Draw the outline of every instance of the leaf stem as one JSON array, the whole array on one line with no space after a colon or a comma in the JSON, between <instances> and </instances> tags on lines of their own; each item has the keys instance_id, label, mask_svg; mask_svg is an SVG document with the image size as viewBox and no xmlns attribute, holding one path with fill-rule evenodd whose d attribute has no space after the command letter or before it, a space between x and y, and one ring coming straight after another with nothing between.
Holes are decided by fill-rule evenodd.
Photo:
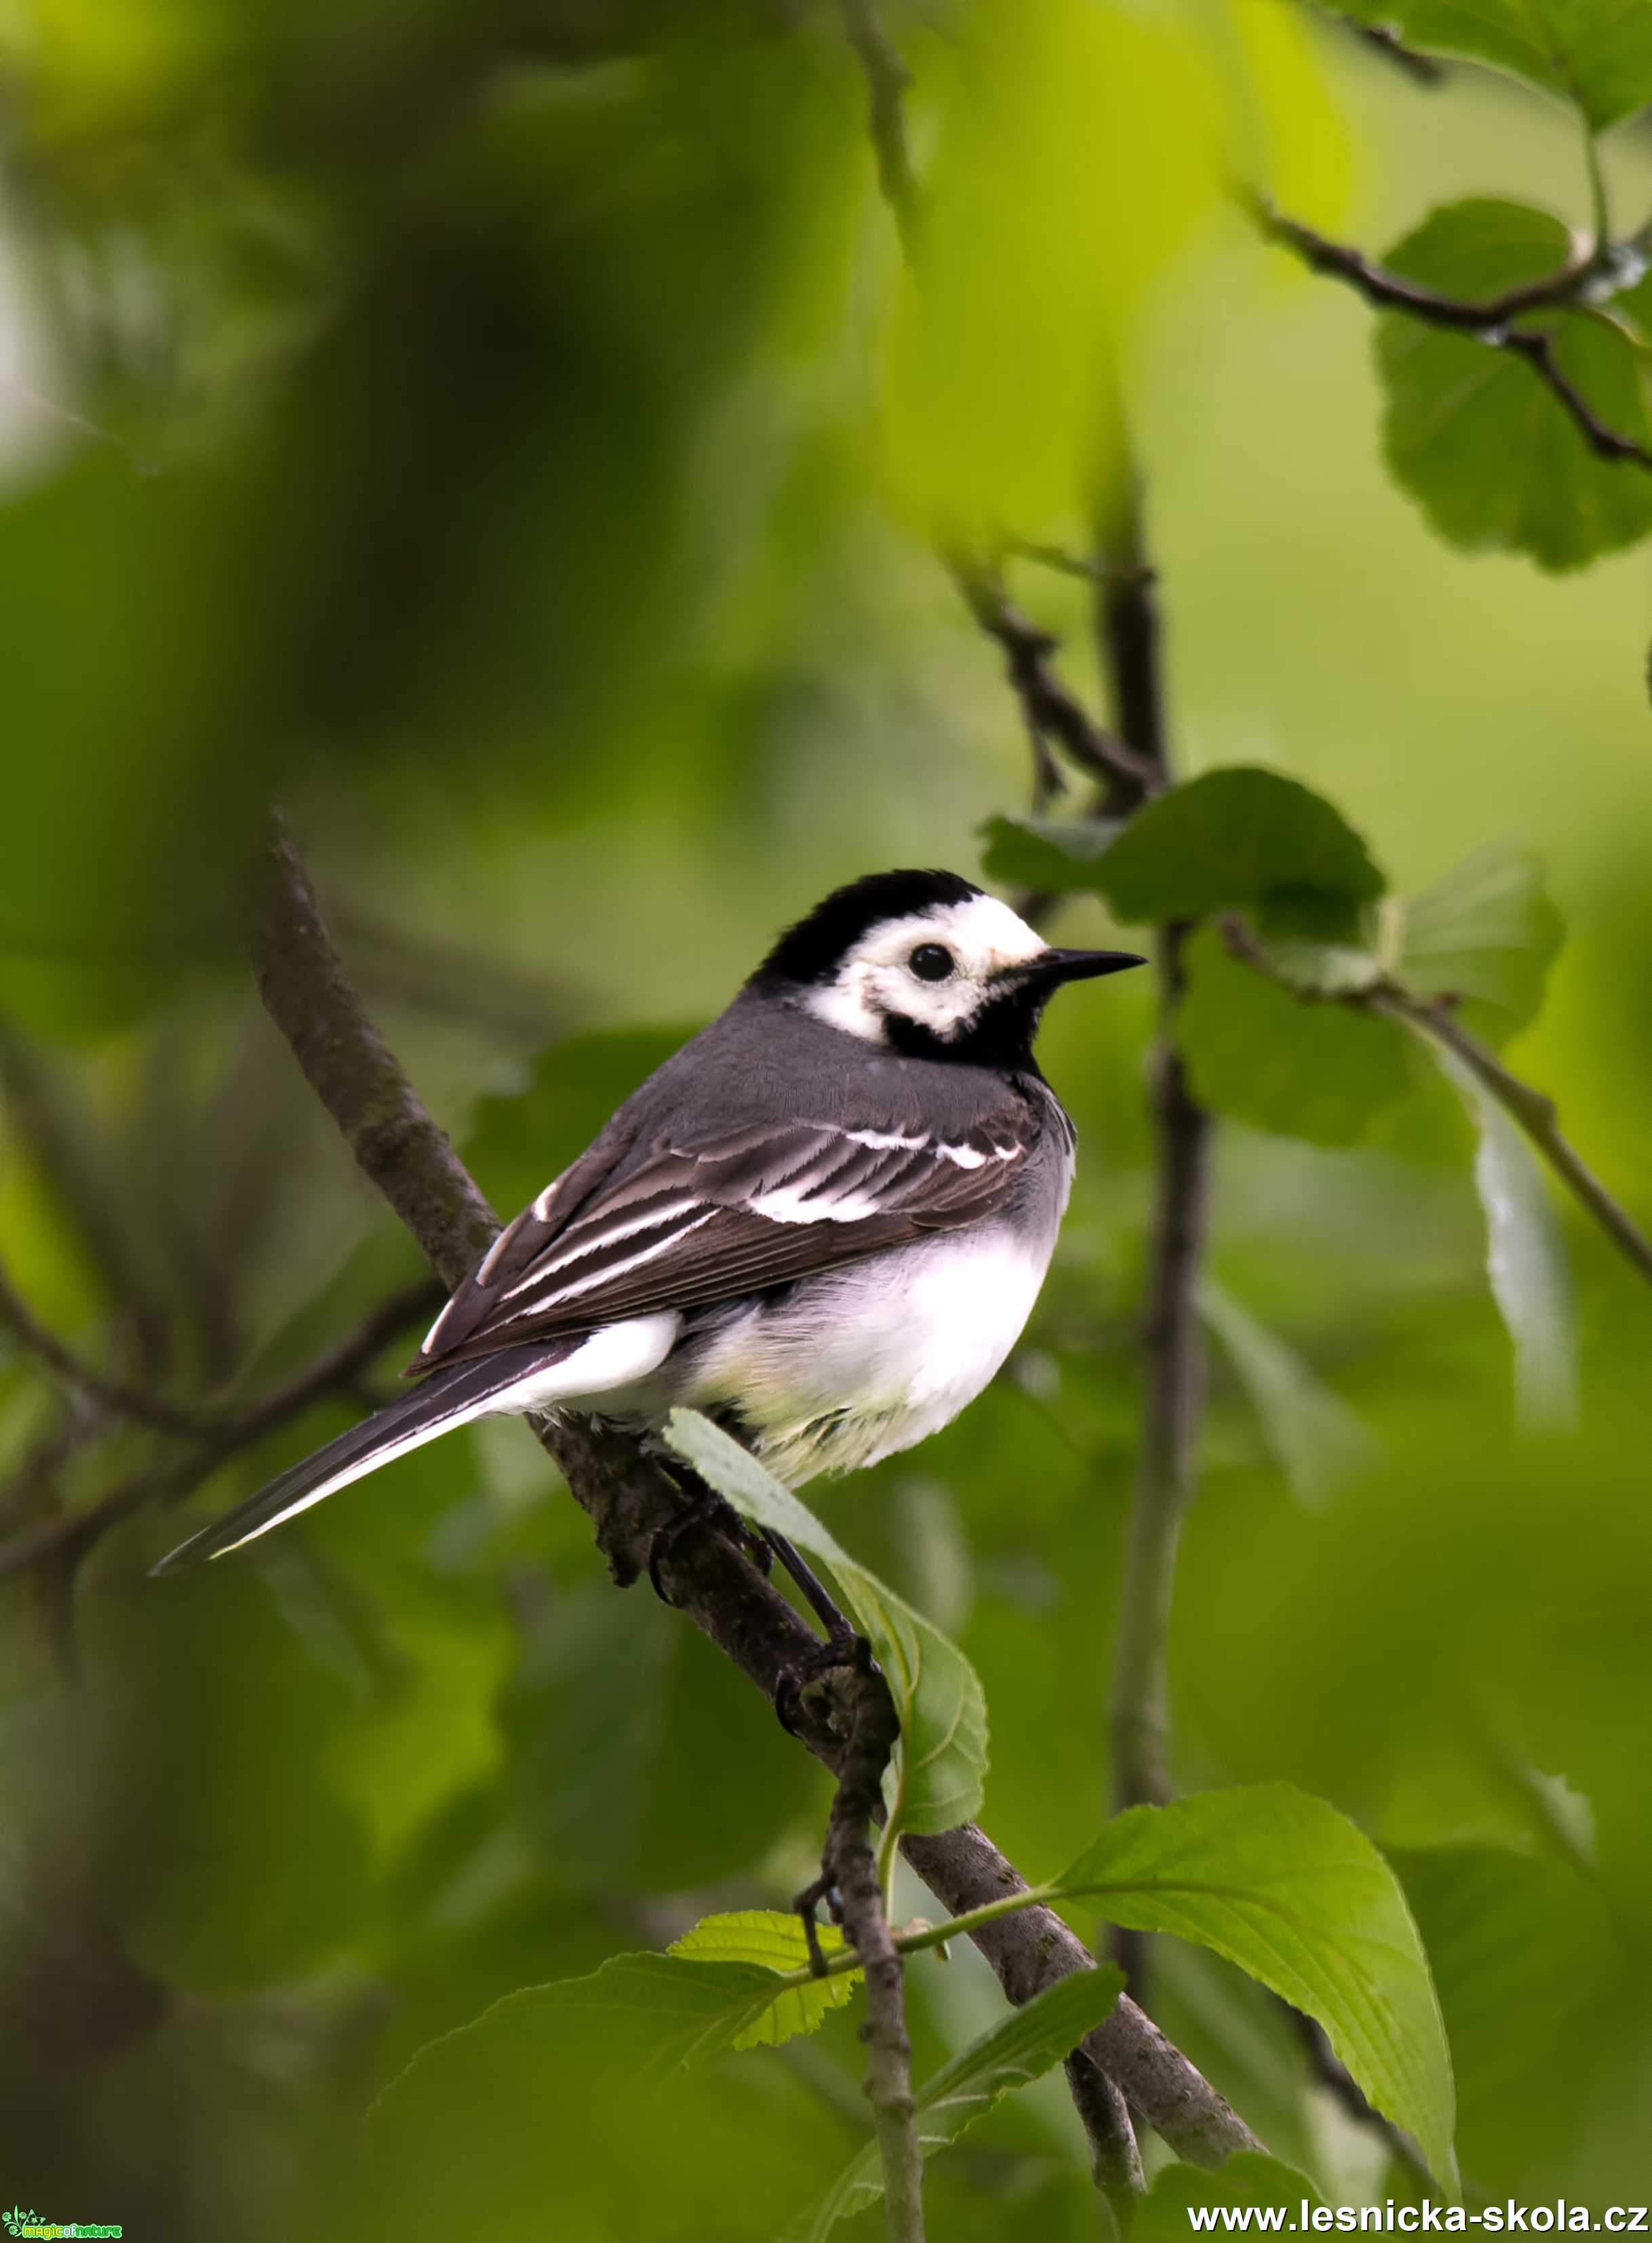
<instances>
[{"instance_id":1,"label":"leaf stem","mask_svg":"<svg viewBox=\"0 0 1652 2243\"><path fill-rule=\"evenodd\" d=\"M1612 236L1609 204L1596 135L1584 122L1584 158L1592 211L1593 246L1591 262L1600 259L1610 248Z\"/></svg>"},{"instance_id":2,"label":"leaf stem","mask_svg":"<svg viewBox=\"0 0 1652 2243\"><path fill-rule=\"evenodd\" d=\"M1555 1101L1507 1070L1491 1050L1440 1006L1423 1001L1395 984L1387 984L1361 996L1367 1007L1399 1020L1420 1038L1440 1044L1460 1061L1501 1108L1509 1115L1561 1182L1641 1275L1652 1280L1652 1243L1560 1130Z\"/></svg>"}]
</instances>

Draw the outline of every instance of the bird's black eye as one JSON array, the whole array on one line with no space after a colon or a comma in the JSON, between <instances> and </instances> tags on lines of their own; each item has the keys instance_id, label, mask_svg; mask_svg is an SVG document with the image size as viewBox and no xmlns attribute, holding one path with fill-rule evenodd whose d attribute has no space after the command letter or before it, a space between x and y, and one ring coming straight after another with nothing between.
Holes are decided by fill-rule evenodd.
<instances>
[{"instance_id":1,"label":"bird's black eye","mask_svg":"<svg viewBox=\"0 0 1652 2243\"><path fill-rule=\"evenodd\" d=\"M950 977L955 970L955 960L950 950L937 943L923 943L913 950L908 962L911 971L919 978L927 981L938 982Z\"/></svg>"}]
</instances>

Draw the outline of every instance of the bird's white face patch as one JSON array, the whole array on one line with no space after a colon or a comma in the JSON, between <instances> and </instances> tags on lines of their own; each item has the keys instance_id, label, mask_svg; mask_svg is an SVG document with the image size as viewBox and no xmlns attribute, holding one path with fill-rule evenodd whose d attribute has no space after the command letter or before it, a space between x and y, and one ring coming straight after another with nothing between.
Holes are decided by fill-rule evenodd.
<instances>
[{"instance_id":1,"label":"bird's white face patch","mask_svg":"<svg viewBox=\"0 0 1652 2243\"><path fill-rule=\"evenodd\" d=\"M884 1021L892 1014L916 1021L942 1041L952 1041L967 1028L990 995L992 978L1007 967L1029 962L1047 947L1043 939L1002 901L984 894L882 922L869 929L842 962L832 981L808 990L802 1002L816 1017L874 1044L886 1041ZM914 969L913 959L931 945L947 952L952 964L944 976L931 979Z\"/></svg>"}]
</instances>

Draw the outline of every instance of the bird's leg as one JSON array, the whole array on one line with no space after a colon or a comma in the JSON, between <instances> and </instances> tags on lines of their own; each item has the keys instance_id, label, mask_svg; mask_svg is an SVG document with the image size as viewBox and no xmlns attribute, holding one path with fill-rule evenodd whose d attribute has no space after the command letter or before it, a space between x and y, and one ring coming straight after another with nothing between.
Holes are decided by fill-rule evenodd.
<instances>
[{"instance_id":1,"label":"bird's leg","mask_svg":"<svg viewBox=\"0 0 1652 2243\"><path fill-rule=\"evenodd\" d=\"M793 1736L802 1736L796 1719L802 1708L802 1694L808 1684L829 1673L851 1667L863 1672L873 1671L875 1664L870 1640L852 1629L816 1580L815 1588L821 1600L823 1620L832 1631L825 1640L789 1664L779 1678L774 1701L776 1715L783 1728ZM782 1553L791 1546L776 1536L782 1548L776 1550L782 1564L802 1563L793 1551L789 1558Z\"/></svg>"},{"instance_id":2,"label":"bird's leg","mask_svg":"<svg viewBox=\"0 0 1652 2243\"><path fill-rule=\"evenodd\" d=\"M762 1539L794 1582L825 1629L830 1643L843 1646L854 1639L856 1633L814 1572L789 1540L774 1529L762 1529Z\"/></svg>"},{"instance_id":3,"label":"bird's leg","mask_svg":"<svg viewBox=\"0 0 1652 2243\"><path fill-rule=\"evenodd\" d=\"M661 1602L670 1605L660 1573L682 1539L690 1532L703 1529L717 1532L755 1563L766 1576L771 1563L770 1543L746 1523L729 1503L694 1472L673 1458L670 1471L684 1498L681 1510L652 1537L646 1569L650 1584Z\"/></svg>"},{"instance_id":4,"label":"bird's leg","mask_svg":"<svg viewBox=\"0 0 1652 2243\"><path fill-rule=\"evenodd\" d=\"M816 1977L827 1976L828 1967L818 1934L817 1909L824 1901L834 1923L841 1924L843 1918L842 1900L831 1875L824 1873L796 1896L792 1905L801 1919L807 1945L811 1972Z\"/></svg>"}]
</instances>

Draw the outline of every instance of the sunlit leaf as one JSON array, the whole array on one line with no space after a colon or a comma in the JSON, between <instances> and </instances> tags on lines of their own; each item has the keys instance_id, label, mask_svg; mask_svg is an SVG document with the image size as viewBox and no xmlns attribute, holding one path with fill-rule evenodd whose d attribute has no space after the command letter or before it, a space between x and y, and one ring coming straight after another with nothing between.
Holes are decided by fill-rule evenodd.
<instances>
[{"instance_id":1,"label":"sunlit leaf","mask_svg":"<svg viewBox=\"0 0 1652 2243\"><path fill-rule=\"evenodd\" d=\"M1004 2095L1041 2077L1065 2057L1111 2011L1123 1988L1123 1974L1110 1965L1069 1975L1004 2017L943 2068L917 2093L915 2119L921 2153L927 2158L952 2141ZM870 2143L844 2170L816 2211L806 2231L808 2243L822 2243L836 2223L880 2199L884 2189L877 2146Z\"/></svg>"},{"instance_id":2,"label":"sunlit leaf","mask_svg":"<svg viewBox=\"0 0 1652 2243\"><path fill-rule=\"evenodd\" d=\"M891 1826L926 1834L949 1829L974 1818L981 1803L987 1759L986 1708L979 1681L966 1659L942 1633L847 1553L790 1492L738 1444L696 1412L678 1409L670 1413L666 1438L706 1481L755 1524L773 1528L829 1570L887 1679L901 1724L901 1735L885 1786Z\"/></svg>"},{"instance_id":3,"label":"sunlit leaf","mask_svg":"<svg viewBox=\"0 0 1652 2243\"><path fill-rule=\"evenodd\" d=\"M1652 12L1622 0L1335 0L1334 13L1364 23L1395 30L1406 42L1420 49L1472 57L1501 68L1577 105L1596 131L1652 101Z\"/></svg>"},{"instance_id":4,"label":"sunlit leaf","mask_svg":"<svg viewBox=\"0 0 1652 2243\"><path fill-rule=\"evenodd\" d=\"M1438 2182L1454 2182L1454 2095L1447 2046L1422 1946L1394 1874L1362 1832L1331 1806L1282 1784L1192 1795L1165 1807L1138 1807L1118 1816L1048 1889L1064 1898L1095 1898L1107 1920L1131 1929L1172 1933L1212 1949L1317 2021L1371 2103L1416 2138Z\"/></svg>"},{"instance_id":5,"label":"sunlit leaf","mask_svg":"<svg viewBox=\"0 0 1652 2243\"><path fill-rule=\"evenodd\" d=\"M800 1916L795 1913L754 1910L708 1916L672 1943L667 1952L675 1957L758 1965L780 1974L809 1967L811 1958ZM857 1970L813 1978L807 1984L782 1989L771 2002L736 2031L731 2044L736 2049L776 2044L816 2029L829 2011L846 2004L863 1976ZM818 1946L828 1957L841 1951L845 1944L842 1932L830 1923L817 1926Z\"/></svg>"},{"instance_id":6,"label":"sunlit leaf","mask_svg":"<svg viewBox=\"0 0 1652 2243\"><path fill-rule=\"evenodd\" d=\"M1165 920L1252 905L1273 908L1281 931L1294 932L1309 918L1320 937L1352 922L1358 907L1381 896L1385 884L1362 839L1326 800L1294 781L1259 767L1238 766L1211 771L1149 803L1096 865L1091 884L1124 921Z\"/></svg>"},{"instance_id":7,"label":"sunlit leaf","mask_svg":"<svg viewBox=\"0 0 1652 2243\"><path fill-rule=\"evenodd\" d=\"M931 118L934 151L924 168L913 268L903 273L889 354L885 428L893 486L922 521L973 540L1013 524L1024 531L1066 511L1093 482L1109 444L1111 359L1145 286L1219 194L1219 90L1208 56L1171 14L1153 22L1103 0L1053 0L1031 11L1007 0L981 0L950 22L945 37L911 45L919 104Z\"/></svg>"},{"instance_id":8,"label":"sunlit leaf","mask_svg":"<svg viewBox=\"0 0 1652 2243\"><path fill-rule=\"evenodd\" d=\"M1642 537L1652 528L1652 476L1632 465L1597 458L1571 417L1527 362L1475 339L1395 314L1384 315L1374 333L1377 361L1387 399L1384 448L1393 475L1420 503L1439 534L1464 549L1521 550L1549 569L1569 569ZM1572 254L1572 237L1557 219L1526 205L1482 199L1438 209L1383 260L1393 272L1455 298L1482 301L1553 272ZM1631 340L1602 313L1581 308L1546 316L1558 365L1604 425L1643 445L1652 444L1652 431Z\"/></svg>"}]
</instances>

